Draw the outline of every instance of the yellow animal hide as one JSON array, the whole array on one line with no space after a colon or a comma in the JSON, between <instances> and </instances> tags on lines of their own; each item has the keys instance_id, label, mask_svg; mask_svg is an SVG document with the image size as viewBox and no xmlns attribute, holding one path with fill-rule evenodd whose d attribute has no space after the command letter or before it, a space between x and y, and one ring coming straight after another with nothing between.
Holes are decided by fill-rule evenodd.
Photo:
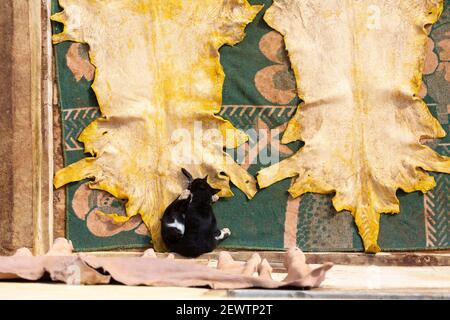
<instances>
[{"instance_id":1,"label":"yellow animal hide","mask_svg":"<svg viewBox=\"0 0 450 320\"><path fill-rule=\"evenodd\" d=\"M375 253L380 250L377 241L381 213L398 213L400 209L396 192L401 189L407 192L421 191L426 192L435 187L435 181L426 171L450 173L450 159L437 154L422 143L424 139L445 137L445 132L418 95L421 86L427 36L425 27L437 21L442 11L443 0L420 0L398 1L380 0L364 1L342 0L276 0L264 17L268 24L283 34L297 81L299 95L304 101L291 121L283 138L283 144L302 139L307 144L298 153L288 159L261 171L258 176L259 185L263 188L288 177L297 177L289 192L295 197L310 192L326 194L336 193L332 203L338 211L347 210L353 214L367 252Z\"/></svg>"},{"instance_id":2,"label":"yellow animal hide","mask_svg":"<svg viewBox=\"0 0 450 320\"><path fill-rule=\"evenodd\" d=\"M126 207L127 217L112 216L115 222L122 223L140 213L150 231L156 250L165 250L160 235L160 219L165 209L186 187L186 179L179 170L184 167L196 177L209 176L208 181L212 186L221 190L220 196L232 196L229 184L230 180L250 198L256 193L256 181L223 151L224 146L231 148L239 146L247 140L247 136L229 123L216 115L220 110L224 75L220 62L218 50L224 44L235 44L243 38L245 27L260 10L261 6L252 6L245 0L58 0L64 11L53 16L52 20L64 23L64 32L54 35L53 42L72 41L87 43L90 47L90 58L96 69L93 87L97 97L103 117L95 121L82 132L79 139L85 146L85 151L93 155L57 172L54 182L56 189L70 182L94 178L89 187L106 191L118 198L127 200Z\"/></svg>"}]
</instances>

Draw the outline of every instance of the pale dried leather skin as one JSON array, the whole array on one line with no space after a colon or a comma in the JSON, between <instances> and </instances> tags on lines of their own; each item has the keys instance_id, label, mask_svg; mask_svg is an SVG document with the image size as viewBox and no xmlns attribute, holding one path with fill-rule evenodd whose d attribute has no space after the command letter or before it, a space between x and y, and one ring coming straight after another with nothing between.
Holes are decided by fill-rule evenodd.
<instances>
[{"instance_id":1,"label":"pale dried leather skin","mask_svg":"<svg viewBox=\"0 0 450 320\"><path fill-rule=\"evenodd\" d=\"M423 139L445 137L445 132L418 95L421 83L427 37L424 26L436 22L442 12L443 2L438 0L391 1L387 0L359 1L341 0L276 0L264 17L269 25L283 34L297 81L298 92L304 103L290 122L283 138L283 144L298 140L305 140L306 146L291 158L261 171L258 176L259 185L263 188L288 177L297 177L289 192L295 197L310 192L326 194L337 193L332 202L338 211L347 210L352 213L364 242L365 250L372 253L380 251L378 240L380 213L398 213L400 209L396 192L401 189L407 192L419 191L426 192L435 187L435 180L424 171L450 173L450 159L436 153L421 143Z\"/></svg>"},{"instance_id":2,"label":"pale dried leather skin","mask_svg":"<svg viewBox=\"0 0 450 320\"><path fill-rule=\"evenodd\" d=\"M261 6L250 6L246 0L59 0L64 11L53 16L52 20L64 23L65 31L54 36L54 42L71 41L87 43L90 47L90 58L96 69L93 87L99 102L103 118L97 120L82 132L79 139L85 146L85 151L94 157L82 160L58 172L53 183L58 188L70 182L90 178L96 178L89 187L106 191L118 198L128 200L126 205L127 217L111 216L118 224L140 213L150 231L156 250L164 250L160 237L160 219L165 209L186 187L186 179L180 172L181 167L188 169L194 177L207 177L213 187L221 189L221 196L233 196L229 184L230 180L250 198L256 193L256 181L223 151L224 146L234 148L248 140L244 133L236 129L227 121L215 115L220 111L224 75L217 50L224 44L235 44L243 38L245 27L260 10ZM173 161L173 151L191 142L183 140L189 133L192 137L196 134L194 121L201 121L203 130L218 129L220 134L210 138L194 140L191 155L191 163ZM185 129L172 139L177 129ZM224 138L227 130L233 134Z\"/></svg>"},{"instance_id":3,"label":"pale dried leather skin","mask_svg":"<svg viewBox=\"0 0 450 320\"><path fill-rule=\"evenodd\" d=\"M22 279L32 281L45 280L44 275L48 275L52 281L69 284L100 285L111 284L113 280L124 285L135 286L141 285L150 286L179 287L209 287L215 289L265 288L269 289L286 288L318 288L324 280L328 272L333 266L332 262L316 266L306 264L305 254L297 248L293 248L287 251L284 256L284 263L287 273L283 280L277 281L272 278L272 267L266 259L262 260L260 256L256 253L246 262L234 260L229 253L225 252L220 253L217 268L204 265L195 260L175 259L174 255L170 254L165 258L159 258L152 249L147 250L141 257L98 257L81 253L74 255L71 242L64 239L57 239L46 256L33 256L30 251L24 248L18 250L14 256L6 257L0 256L0 281L18 279ZM239 267L243 264L244 268Z\"/></svg>"}]
</instances>

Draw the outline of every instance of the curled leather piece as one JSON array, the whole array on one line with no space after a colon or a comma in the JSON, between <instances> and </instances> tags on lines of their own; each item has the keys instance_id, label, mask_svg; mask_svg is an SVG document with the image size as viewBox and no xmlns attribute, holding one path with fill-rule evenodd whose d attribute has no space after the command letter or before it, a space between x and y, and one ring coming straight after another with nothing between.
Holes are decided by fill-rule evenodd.
<instances>
[{"instance_id":1,"label":"curled leather piece","mask_svg":"<svg viewBox=\"0 0 450 320\"><path fill-rule=\"evenodd\" d=\"M65 239L57 239L52 247L45 256L33 256L29 250L25 248L19 249L16 254L10 257L0 257L0 280L4 280L21 279L31 281L47 280L49 279L56 282L63 282L69 284L83 284L87 285L102 284L106 284L110 282L110 276L101 273L86 264L80 256L72 254L73 247L71 243Z\"/></svg>"},{"instance_id":2,"label":"curled leather piece","mask_svg":"<svg viewBox=\"0 0 450 320\"><path fill-rule=\"evenodd\" d=\"M297 248L289 250L285 255L285 266L288 273L284 280L280 281L273 280L271 267L268 261L255 254L246 262L234 261L230 254L224 252L220 254L217 268L206 266L191 260L176 259L172 254L165 258L158 258L152 249L145 252L142 257L99 257L82 254L73 254L71 243L64 239L58 239L47 255L36 257L25 254L26 250L21 249L19 254L9 257L0 257L0 280L22 279L33 281L40 281L47 274L52 281L63 282L69 284L84 284L88 285L107 284L113 279L121 284L133 286L140 285L150 286L199 287L207 286L214 289L266 288L271 289L290 287L305 289L316 288L324 281L327 272L334 265L328 262L314 269L306 263L304 254Z\"/></svg>"}]
</instances>

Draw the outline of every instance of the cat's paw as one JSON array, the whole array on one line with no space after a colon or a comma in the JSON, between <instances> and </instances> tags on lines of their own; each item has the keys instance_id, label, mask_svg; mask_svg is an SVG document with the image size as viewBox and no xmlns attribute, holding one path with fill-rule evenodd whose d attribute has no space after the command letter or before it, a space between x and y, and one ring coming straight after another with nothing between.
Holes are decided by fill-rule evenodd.
<instances>
[{"instance_id":1,"label":"cat's paw","mask_svg":"<svg viewBox=\"0 0 450 320\"><path fill-rule=\"evenodd\" d=\"M222 241L228 238L231 234L231 232L229 228L224 228L219 231L216 232L220 233L214 238L218 241Z\"/></svg>"},{"instance_id":2,"label":"cat's paw","mask_svg":"<svg viewBox=\"0 0 450 320\"><path fill-rule=\"evenodd\" d=\"M191 195L192 194L190 190L187 189L183 191L180 195L178 199L179 200L184 200L188 199Z\"/></svg>"},{"instance_id":3,"label":"cat's paw","mask_svg":"<svg viewBox=\"0 0 450 320\"><path fill-rule=\"evenodd\" d=\"M225 238L229 237L231 234L231 230L228 228L223 228L221 231Z\"/></svg>"}]
</instances>

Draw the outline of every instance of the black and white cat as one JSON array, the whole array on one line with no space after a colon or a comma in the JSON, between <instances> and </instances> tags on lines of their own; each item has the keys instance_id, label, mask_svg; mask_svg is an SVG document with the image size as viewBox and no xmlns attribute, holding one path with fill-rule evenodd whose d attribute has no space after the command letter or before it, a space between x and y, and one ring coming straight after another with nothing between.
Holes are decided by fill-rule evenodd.
<instances>
[{"instance_id":1,"label":"black and white cat","mask_svg":"<svg viewBox=\"0 0 450 320\"><path fill-rule=\"evenodd\" d=\"M216 195L220 190L212 188L207 181L207 177L202 179L193 179L192 175L186 170L182 169L183 174L186 176L189 182L188 188L172 203L167 208L162 219L161 232L163 240L169 250L187 257L197 257L205 253L213 251L217 246L219 242L224 240L232 234L228 228L218 230L217 223L211 204L220 198Z\"/></svg>"}]
</instances>

